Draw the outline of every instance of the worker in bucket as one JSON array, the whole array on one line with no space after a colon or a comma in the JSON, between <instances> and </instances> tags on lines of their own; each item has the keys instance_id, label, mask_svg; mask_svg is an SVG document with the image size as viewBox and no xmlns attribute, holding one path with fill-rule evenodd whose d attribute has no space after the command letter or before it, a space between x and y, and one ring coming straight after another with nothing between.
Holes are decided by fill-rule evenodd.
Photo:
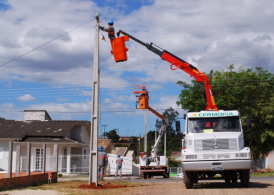
<instances>
[{"instance_id":1,"label":"worker in bucket","mask_svg":"<svg viewBox=\"0 0 274 195\"><path fill-rule=\"evenodd\" d=\"M101 145L98 150L99 151L98 154L98 177L101 182L103 180L104 172L105 165L108 163L107 154L104 150L104 149Z\"/></svg>"},{"instance_id":2,"label":"worker in bucket","mask_svg":"<svg viewBox=\"0 0 274 195\"><path fill-rule=\"evenodd\" d=\"M99 26L100 29L104 31L108 32L108 36L110 39L114 39L115 37L115 33L114 26L113 28L114 23L111 19L108 23L109 27L107 28L105 28L101 26Z\"/></svg>"},{"instance_id":3,"label":"worker in bucket","mask_svg":"<svg viewBox=\"0 0 274 195\"><path fill-rule=\"evenodd\" d=\"M123 159L122 159L120 154L117 154L116 165L116 169L115 178L117 178L118 172L120 169L120 179L122 176L122 167Z\"/></svg>"}]
</instances>

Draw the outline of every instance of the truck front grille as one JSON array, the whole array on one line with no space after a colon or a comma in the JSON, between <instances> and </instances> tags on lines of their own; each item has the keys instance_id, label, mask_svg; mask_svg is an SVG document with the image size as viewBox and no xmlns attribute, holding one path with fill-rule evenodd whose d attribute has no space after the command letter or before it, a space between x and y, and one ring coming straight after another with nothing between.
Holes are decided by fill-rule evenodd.
<instances>
[{"instance_id":1,"label":"truck front grille","mask_svg":"<svg viewBox=\"0 0 274 195\"><path fill-rule=\"evenodd\" d=\"M237 150L237 139L233 138L231 139L218 139L200 140L194 140L194 147L195 151L212 150L219 150L223 149L228 150Z\"/></svg>"},{"instance_id":2,"label":"truck front grille","mask_svg":"<svg viewBox=\"0 0 274 195\"><path fill-rule=\"evenodd\" d=\"M203 154L203 159L215 159L216 157L216 155L214 154Z\"/></svg>"},{"instance_id":3,"label":"truck front grille","mask_svg":"<svg viewBox=\"0 0 274 195\"><path fill-rule=\"evenodd\" d=\"M224 153L220 154L202 154L198 156L204 160L216 160L227 159L234 158L232 157L236 155L234 154L227 153Z\"/></svg>"}]
</instances>

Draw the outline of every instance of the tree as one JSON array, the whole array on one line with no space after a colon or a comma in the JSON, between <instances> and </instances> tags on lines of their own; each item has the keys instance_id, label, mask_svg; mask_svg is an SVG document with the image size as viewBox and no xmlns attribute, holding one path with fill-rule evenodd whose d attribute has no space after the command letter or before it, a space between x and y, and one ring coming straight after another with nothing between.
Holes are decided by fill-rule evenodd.
<instances>
[{"instance_id":1,"label":"tree","mask_svg":"<svg viewBox=\"0 0 274 195\"><path fill-rule=\"evenodd\" d=\"M169 124L166 128L167 137L166 142L166 155L169 156L170 156L172 151L176 151L181 150L182 146L181 144L182 142L183 134L175 134L175 130L174 126L177 116L178 118L179 113L171 107L167 109L166 108L162 115L164 116L164 118L168 119L169 123ZM150 150L155 143L155 131L149 131L147 135L147 146L148 151ZM163 155L164 153L164 137L163 135L161 141L159 145L158 155ZM160 129L164 121L157 119L155 125L158 130Z\"/></svg>"},{"instance_id":2,"label":"tree","mask_svg":"<svg viewBox=\"0 0 274 195\"><path fill-rule=\"evenodd\" d=\"M244 132L245 140L245 145L250 145L254 159L258 158L260 154L266 153L274 149L274 89L273 85L274 81L274 74L260 67L256 67L255 69L245 69L242 67L239 68L238 72L234 71L234 65L227 66L228 71L211 71L208 75L211 82L212 89L218 108L222 110L238 110L241 114L242 123L245 130L247 130L245 118L251 117L252 121L252 130ZM191 85L181 81L176 82L185 88L179 96L179 101L177 101L177 105L181 105L182 108L191 111L198 111L206 109L206 102L203 96L200 88L196 81L191 81Z\"/></svg>"},{"instance_id":3,"label":"tree","mask_svg":"<svg viewBox=\"0 0 274 195\"><path fill-rule=\"evenodd\" d=\"M103 135L108 137L108 139L112 139L110 140L114 143L118 142L120 137L117 133L116 130L111 130L108 132L103 133Z\"/></svg>"},{"instance_id":4,"label":"tree","mask_svg":"<svg viewBox=\"0 0 274 195\"><path fill-rule=\"evenodd\" d=\"M177 118L179 114L178 111L175 110L171 107L167 109L166 108L162 115L164 116L164 118L168 119L169 123L169 124L166 128L166 132L168 135L173 134L175 134L174 123L175 125L176 118ZM163 123L164 122L158 119L156 119L156 123L155 125L158 130L160 129Z\"/></svg>"}]
</instances>

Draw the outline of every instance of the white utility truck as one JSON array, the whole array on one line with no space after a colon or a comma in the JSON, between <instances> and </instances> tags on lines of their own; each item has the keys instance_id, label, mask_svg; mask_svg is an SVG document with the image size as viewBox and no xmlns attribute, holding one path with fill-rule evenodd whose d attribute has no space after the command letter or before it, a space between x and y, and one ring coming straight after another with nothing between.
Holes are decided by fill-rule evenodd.
<instances>
[{"instance_id":1,"label":"white utility truck","mask_svg":"<svg viewBox=\"0 0 274 195\"><path fill-rule=\"evenodd\" d=\"M193 183L197 183L200 180L223 179L226 183L235 182L240 179L243 187L249 186L249 174L251 166L251 159L250 148L244 146L243 130L241 124L240 115L238 111L227 111L219 110L216 104L210 83L210 80L206 74L201 72L194 66L168 51L152 43L145 43L138 39L121 30L117 34L117 38L111 40L112 48L111 54L112 53L116 62L126 61L128 48L126 48L125 41L131 39L142 45L155 54L159 56L164 60L170 63L171 70L175 70L180 69L187 73L197 81L200 85L207 103L206 111L194 112L189 112L186 117L185 139L183 140L182 159L182 167L184 172L185 184L188 189L193 187ZM145 99L140 102L145 102L149 100L144 97L141 97ZM121 33L126 36L119 37ZM218 174L219 177L213 177ZM147 109L144 105L143 109ZM204 82L204 88L202 85Z\"/></svg>"},{"instance_id":2,"label":"white utility truck","mask_svg":"<svg viewBox=\"0 0 274 195\"><path fill-rule=\"evenodd\" d=\"M224 179L227 184L231 181L235 184L239 178L242 186L247 188L249 185L249 176L251 165L251 152L249 147L244 147L244 137L239 112L235 110L229 111L225 111L221 110L217 111L213 111L207 110L208 111L194 112L190 112L186 114L185 133L185 138L183 139L182 160L182 166L184 173L184 180L186 188L188 189L193 187L193 183L197 183L200 180Z\"/></svg>"}]
</instances>

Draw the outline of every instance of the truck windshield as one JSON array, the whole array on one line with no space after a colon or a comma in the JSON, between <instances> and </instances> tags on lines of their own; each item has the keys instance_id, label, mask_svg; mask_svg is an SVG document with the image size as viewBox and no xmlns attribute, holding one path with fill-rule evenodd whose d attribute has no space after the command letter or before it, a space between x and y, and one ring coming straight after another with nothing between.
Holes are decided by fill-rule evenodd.
<instances>
[{"instance_id":1,"label":"truck windshield","mask_svg":"<svg viewBox=\"0 0 274 195\"><path fill-rule=\"evenodd\" d=\"M222 132L241 132L240 125L239 117L237 116L234 116L230 117L224 117L204 118L189 118L188 121L188 133L203 133Z\"/></svg>"}]
</instances>

